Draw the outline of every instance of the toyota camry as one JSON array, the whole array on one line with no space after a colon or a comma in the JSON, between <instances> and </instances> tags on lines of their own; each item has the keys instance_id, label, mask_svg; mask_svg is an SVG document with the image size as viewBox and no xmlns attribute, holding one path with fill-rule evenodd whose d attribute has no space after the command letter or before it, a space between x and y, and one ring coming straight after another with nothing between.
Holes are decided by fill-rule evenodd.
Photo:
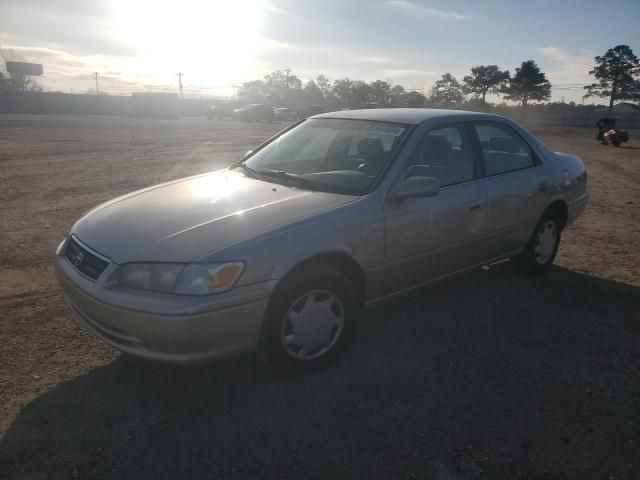
<instances>
[{"instance_id":1,"label":"toyota camry","mask_svg":"<svg viewBox=\"0 0 640 480\"><path fill-rule=\"evenodd\" d=\"M509 258L517 269L537 275L546 271L555 259L562 232L581 214L588 202L586 170L577 156L553 152L523 127L504 117L470 112L423 109L373 109L319 114L289 127L225 169L162 184L120 197L94 208L77 221L56 252L56 270L68 306L83 325L110 344L128 354L171 362L191 362L255 351L272 366L291 373L310 372L331 364L348 346L365 306L451 275Z\"/></svg>"}]
</instances>

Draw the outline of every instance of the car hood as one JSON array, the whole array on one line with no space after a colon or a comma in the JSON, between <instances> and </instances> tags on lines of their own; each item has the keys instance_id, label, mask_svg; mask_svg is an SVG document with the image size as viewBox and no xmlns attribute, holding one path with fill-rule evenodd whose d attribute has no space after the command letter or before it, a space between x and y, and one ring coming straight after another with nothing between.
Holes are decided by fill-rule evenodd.
<instances>
[{"instance_id":1,"label":"car hood","mask_svg":"<svg viewBox=\"0 0 640 480\"><path fill-rule=\"evenodd\" d=\"M101 205L90 211L75 224L72 231L83 243L117 263L140 261L186 262L202 256L208 253L353 201L358 197L298 189L250 178L237 171L223 170L152 187L123 196Z\"/></svg>"}]
</instances>

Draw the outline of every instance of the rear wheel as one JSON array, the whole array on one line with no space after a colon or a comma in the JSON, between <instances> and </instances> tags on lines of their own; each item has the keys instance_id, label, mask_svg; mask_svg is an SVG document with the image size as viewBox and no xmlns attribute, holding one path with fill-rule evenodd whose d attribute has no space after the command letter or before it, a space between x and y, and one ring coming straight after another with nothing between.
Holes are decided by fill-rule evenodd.
<instances>
[{"instance_id":1,"label":"rear wheel","mask_svg":"<svg viewBox=\"0 0 640 480\"><path fill-rule=\"evenodd\" d=\"M260 345L260 355L270 366L287 373L300 374L315 371L326 367L335 362L351 341L355 328L360 307L357 293L350 281L341 273L325 265L318 264L307 267L284 280L273 296L265 316Z\"/></svg>"},{"instance_id":2,"label":"rear wheel","mask_svg":"<svg viewBox=\"0 0 640 480\"><path fill-rule=\"evenodd\" d=\"M561 236L562 222L561 216L554 210L547 210L543 215L536 227L529 241L520 255L514 259L514 264L517 269L525 273L532 273L537 274L544 273L552 264L556 256L560 241Z\"/></svg>"}]
</instances>

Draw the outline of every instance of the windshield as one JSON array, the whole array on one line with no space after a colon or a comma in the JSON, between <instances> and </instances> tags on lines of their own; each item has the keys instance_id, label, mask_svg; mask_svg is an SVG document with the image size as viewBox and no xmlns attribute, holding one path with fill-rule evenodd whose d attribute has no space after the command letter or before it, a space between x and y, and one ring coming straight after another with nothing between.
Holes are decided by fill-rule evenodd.
<instances>
[{"instance_id":1,"label":"windshield","mask_svg":"<svg viewBox=\"0 0 640 480\"><path fill-rule=\"evenodd\" d=\"M244 164L259 174L279 172L279 178L284 182L290 177L304 179L305 183L319 190L355 195L361 195L367 192L393 156L408 128L404 125L369 121L342 119L310 119L271 142L249 158ZM269 181L275 181L274 176L270 174Z\"/></svg>"}]
</instances>

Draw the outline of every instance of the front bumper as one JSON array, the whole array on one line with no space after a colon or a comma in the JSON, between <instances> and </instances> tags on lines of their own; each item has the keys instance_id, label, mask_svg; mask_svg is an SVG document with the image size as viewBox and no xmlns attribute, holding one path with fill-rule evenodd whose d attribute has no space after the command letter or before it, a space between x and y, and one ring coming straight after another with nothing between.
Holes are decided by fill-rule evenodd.
<instances>
[{"instance_id":1,"label":"front bumper","mask_svg":"<svg viewBox=\"0 0 640 480\"><path fill-rule=\"evenodd\" d=\"M58 254L55 261L56 271L66 301L75 317L93 333L117 349L130 354L151 359L170 362L187 363L231 356L257 349L263 317L275 282L270 281L243 287L237 287L228 293L204 297L190 297L133 291L117 287L110 281L117 266L111 264L96 282L92 281L74 269L63 255Z\"/></svg>"}]
</instances>

